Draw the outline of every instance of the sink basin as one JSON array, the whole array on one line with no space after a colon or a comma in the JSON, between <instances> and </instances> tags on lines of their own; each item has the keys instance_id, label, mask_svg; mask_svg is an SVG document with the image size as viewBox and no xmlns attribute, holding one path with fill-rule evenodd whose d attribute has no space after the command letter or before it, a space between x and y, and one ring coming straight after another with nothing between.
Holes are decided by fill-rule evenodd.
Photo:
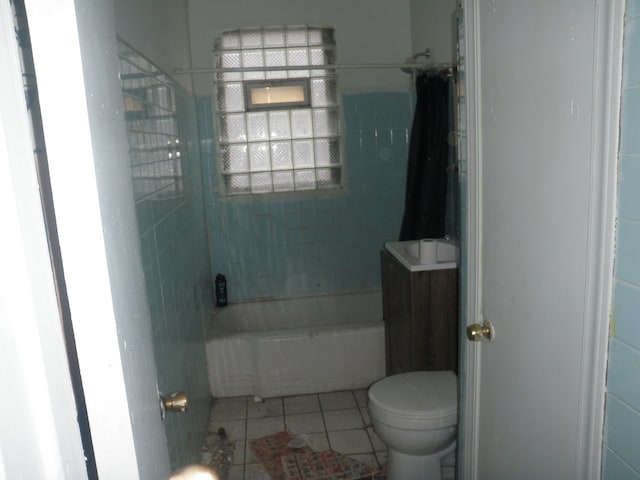
<instances>
[{"instance_id":1,"label":"sink basin","mask_svg":"<svg viewBox=\"0 0 640 480\"><path fill-rule=\"evenodd\" d=\"M421 271L445 269L457 268L459 256L459 247L455 241L440 239L425 239L417 240L385 243L385 249L388 251L407 268L411 271Z\"/></svg>"}]
</instances>

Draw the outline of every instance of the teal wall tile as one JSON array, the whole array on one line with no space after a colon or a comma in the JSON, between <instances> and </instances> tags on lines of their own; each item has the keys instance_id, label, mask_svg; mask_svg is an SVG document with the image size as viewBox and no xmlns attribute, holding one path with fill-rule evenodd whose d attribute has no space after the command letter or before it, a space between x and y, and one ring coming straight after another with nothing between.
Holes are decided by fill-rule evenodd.
<instances>
[{"instance_id":1,"label":"teal wall tile","mask_svg":"<svg viewBox=\"0 0 640 480\"><path fill-rule=\"evenodd\" d=\"M616 235L616 253L612 310L612 323L607 381L607 404L605 424L605 440L603 474L604 479L636 479L640 478L640 418L640 323L637 312L640 308L640 197L637 193L640 182L640 137L636 134L640 126L640 16L640 0L629 0L626 4L626 13L624 39L620 147L621 156L619 174L618 223Z\"/></svg>"},{"instance_id":2,"label":"teal wall tile","mask_svg":"<svg viewBox=\"0 0 640 480\"><path fill-rule=\"evenodd\" d=\"M612 450L626 463L635 471L640 471L640 442L638 442L638 432L640 432L640 412L633 409L613 395L607 395L607 418L605 424L606 446Z\"/></svg>"},{"instance_id":3,"label":"teal wall tile","mask_svg":"<svg viewBox=\"0 0 640 480\"><path fill-rule=\"evenodd\" d=\"M620 150L622 154L640 154L640 135L637 134L638 125L640 125L640 88L628 88L622 92L621 120Z\"/></svg>"},{"instance_id":4,"label":"teal wall tile","mask_svg":"<svg viewBox=\"0 0 640 480\"><path fill-rule=\"evenodd\" d=\"M640 222L622 219L619 219L618 223L617 240L617 245L615 275L617 278L636 285L640 285L640 247Z\"/></svg>"},{"instance_id":5,"label":"teal wall tile","mask_svg":"<svg viewBox=\"0 0 640 480\"><path fill-rule=\"evenodd\" d=\"M619 176L619 217L629 219L640 220L640 190L637 185L640 185L640 155L624 155L621 156Z\"/></svg>"},{"instance_id":6,"label":"teal wall tile","mask_svg":"<svg viewBox=\"0 0 640 480\"><path fill-rule=\"evenodd\" d=\"M640 16L640 0L626 0L626 15L627 19L631 19Z\"/></svg>"},{"instance_id":7,"label":"teal wall tile","mask_svg":"<svg viewBox=\"0 0 640 480\"><path fill-rule=\"evenodd\" d=\"M625 402L636 411L640 411L640 351L615 338L611 340L610 348L608 370L608 392Z\"/></svg>"},{"instance_id":8,"label":"teal wall tile","mask_svg":"<svg viewBox=\"0 0 640 480\"><path fill-rule=\"evenodd\" d=\"M385 152L384 148L389 149L392 143L392 135L391 122L389 122L388 127L380 128L379 124L376 129L376 145L378 150L378 154L376 158L380 160L391 160L387 155L384 155ZM387 117L381 117L384 118L389 118Z\"/></svg>"},{"instance_id":9,"label":"teal wall tile","mask_svg":"<svg viewBox=\"0 0 640 480\"><path fill-rule=\"evenodd\" d=\"M362 160L366 163L374 161L377 159L377 138L375 126L374 124L373 126L367 129L363 129L360 133L361 144L360 146L361 152L361 156ZM372 122L376 119L372 118L371 120Z\"/></svg>"},{"instance_id":10,"label":"teal wall tile","mask_svg":"<svg viewBox=\"0 0 640 480\"><path fill-rule=\"evenodd\" d=\"M640 287L616 281L614 285L613 318L613 337L625 340L623 341L636 349L640 350L640 322L638 319L638 312L640 312Z\"/></svg>"},{"instance_id":11,"label":"teal wall tile","mask_svg":"<svg viewBox=\"0 0 640 480\"><path fill-rule=\"evenodd\" d=\"M640 55L630 53L640 51L640 16L633 18L628 18L625 24L624 38L625 46L628 53L623 54L623 66L625 74L622 84L623 88L640 85Z\"/></svg>"},{"instance_id":12,"label":"teal wall tile","mask_svg":"<svg viewBox=\"0 0 640 480\"><path fill-rule=\"evenodd\" d=\"M602 480L640 480L640 472L633 470L631 466L619 457L609 448L605 448L603 454L603 465Z\"/></svg>"}]
</instances>

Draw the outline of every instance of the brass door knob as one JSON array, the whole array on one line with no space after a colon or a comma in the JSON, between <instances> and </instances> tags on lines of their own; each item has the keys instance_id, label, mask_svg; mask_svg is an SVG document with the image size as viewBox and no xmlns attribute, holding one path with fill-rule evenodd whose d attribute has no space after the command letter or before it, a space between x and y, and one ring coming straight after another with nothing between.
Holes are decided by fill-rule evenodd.
<instances>
[{"instance_id":1,"label":"brass door knob","mask_svg":"<svg viewBox=\"0 0 640 480\"><path fill-rule=\"evenodd\" d=\"M186 412L188 409L188 399L187 395L185 391L179 391L172 394L166 398L161 395L159 396L160 402L161 417L164 421L166 411L177 412Z\"/></svg>"},{"instance_id":2,"label":"brass door knob","mask_svg":"<svg viewBox=\"0 0 640 480\"><path fill-rule=\"evenodd\" d=\"M469 325L466 330L467 338L471 341L479 341L485 338L489 340L493 340L495 336L493 325L489 321L485 321L482 323L477 323Z\"/></svg>"}]
</instances>

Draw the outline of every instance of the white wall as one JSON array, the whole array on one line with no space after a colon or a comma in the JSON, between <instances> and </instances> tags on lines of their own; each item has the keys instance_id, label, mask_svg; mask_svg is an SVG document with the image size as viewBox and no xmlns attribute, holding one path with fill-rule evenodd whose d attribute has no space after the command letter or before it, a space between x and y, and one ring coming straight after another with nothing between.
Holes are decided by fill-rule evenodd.
<instances>
[{"instance_id":1,"label":"white wall","mask_svg":"<svg viewBox=\"0 0 640 480\"><path fill-rule=\"evenodd\" d=\"M410 0L328 0L324 1L310 0L255 0L249 3L236 0L189 0L189 20L191 35L192 67L213 67L212 50L216 34L222 30L248 26L295 24L312 24L333 26L336 32L338 63L400 63L412 54L411 39ZM358 70L354 71L343 71L340 75L340 85L343 90L407 89L410 77L398 70ZM195 92L199 95L210 95L212 91L212 76L198 75L195 79Z\"/></svg>"},{"instance_id":2,"label":"white wall","mask_svg":"<svg viewBox=\"0 0 640 480\"><path fill-rule=\"evenodd\" d=\"M187 12L187 0L113 0L116 33L124 40L160 67L167 73L171 74L174 68L186 68L190 66L188 23ZM191 80L188 75L176 78L187 89L191 90Z\"/></svg>"},{"instance_id":3,"label":"white wall","mask_svg":"<svg viewBox=\"0 0 640 480\"><path fill-rule=\"evenodd\" d=\"M411 0L411 44L414 53L427 49L431 49L431 59L437 63L453 63L456 59L456 36L457 32L455 16L457 5L457 0Z\"/></svg>"},{"instance_id":4,"label":"white wall","mask_svg":"<svg viewBox=\"0 0 640 480\"><path fill-rule=\"evenodd\" d=\"M338 45L338 63L400 63L417 51L430 48L435 62L451 62L455 60L455 18L456 0L329 0L320 2L315 0L255 0L248 3L235 0L113 0L116 30L118 35L168 73L172 73L174 68L211 67L213 63L212 49L215 35L222 30L248 26L288 24L313 24L334 26ZM408 76L397 70L358 70L340 72L340 85L343 90L407 89ZM196 75L194 88L197 95L210 95L212 91L210 75ZM175 78L184 86L191 90L190 75L180 75Z\"/></svg>"}]
</instances>

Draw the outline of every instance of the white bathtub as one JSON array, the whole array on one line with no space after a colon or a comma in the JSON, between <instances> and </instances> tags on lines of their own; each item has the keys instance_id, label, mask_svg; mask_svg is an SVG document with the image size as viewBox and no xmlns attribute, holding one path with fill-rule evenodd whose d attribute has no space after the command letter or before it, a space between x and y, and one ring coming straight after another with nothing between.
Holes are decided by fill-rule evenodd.
<instances>
[{"instance_id":1,"label":"white bathtub","mask_svg":"<svg viewBox=\"0 0 640 480\"><path fill-rule=\"evenodd\" d=\"M206 347L210 393L216 397L250 395L268 397L332 391L346 389L364 388L385 375L384 325L382 318L381 291L374 292L237 303L218 310L214 316Z\"/></svg>"}]
</instances>

